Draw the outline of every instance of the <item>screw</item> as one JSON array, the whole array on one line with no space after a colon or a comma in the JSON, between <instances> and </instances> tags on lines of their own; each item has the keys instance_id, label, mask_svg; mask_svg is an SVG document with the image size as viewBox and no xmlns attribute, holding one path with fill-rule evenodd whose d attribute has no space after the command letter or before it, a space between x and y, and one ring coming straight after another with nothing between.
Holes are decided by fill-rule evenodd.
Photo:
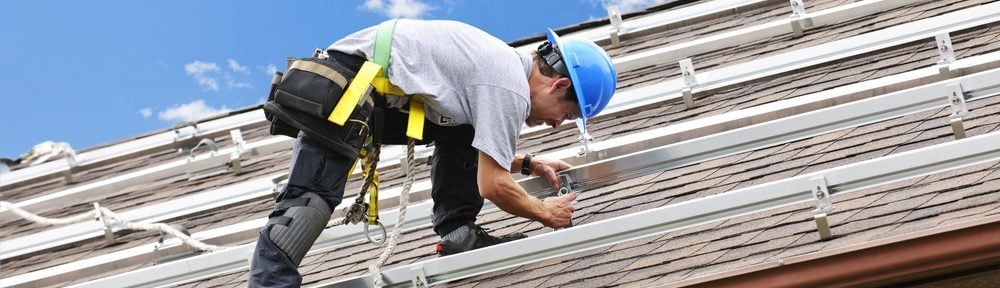
<instances>
[{"instance_id":1,"label":"screw","mask_svg":"<svg viewBox=\"0 0 1000 288\"><path fill-rule=\"evenodd\" d=\"M822 192L822 187L818 186L817 186L815 190L816 198L821 199L825 198Z\"/></svg>"}]
</instances>

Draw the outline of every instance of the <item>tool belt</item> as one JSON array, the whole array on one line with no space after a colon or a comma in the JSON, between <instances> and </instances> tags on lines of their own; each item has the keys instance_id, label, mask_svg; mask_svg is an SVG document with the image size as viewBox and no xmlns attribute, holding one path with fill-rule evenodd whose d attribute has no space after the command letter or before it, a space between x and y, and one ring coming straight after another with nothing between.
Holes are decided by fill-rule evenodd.
<instances>
[{"instance_id":1,"label":"tool belt","mask_svg":"<svg viewBox=\"0 0 1000 288\"><path fill-rule=\"evenodd\" d=\"M374 131L381 132L381 114L377 112L385 107L385 97L369 88L360 95L355 104L344 104L349 111L337 116L347 118L335 123L329 120L338 104L346 95L350 81L354 80L363 59L339 54L336 58L288 58L288 68L283 75L276 75L267 101L264 105L265 116L272 122L270 134L297 137L298 131L302 131L325 146L349 159L356 159L366 137L380 135L370 135Z\"/></svg>"}]
</instances>

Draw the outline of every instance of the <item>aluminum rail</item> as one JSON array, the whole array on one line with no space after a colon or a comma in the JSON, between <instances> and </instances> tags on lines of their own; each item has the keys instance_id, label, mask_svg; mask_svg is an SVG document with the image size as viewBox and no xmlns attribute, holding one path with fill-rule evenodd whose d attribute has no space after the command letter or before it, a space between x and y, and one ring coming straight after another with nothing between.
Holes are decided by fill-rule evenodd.
<instances>
[{"instance_id":1,"label":"aluminum rail","mask_svg":"<svg viewBox=\"0 0 1000 288\"><path fill-rule=\"evenodd\" d=\"M628 71L646 66L659 64L669 61L676 61L710 51L731 47L779 36L794 33L787 18L756 26L732 31L710 36L687 42L623 56L613 60L618 71ZM924 0L867 0L840 6L805 15L800 21L811 22L814 27L840 23L848 20L876 14L882 11L893 9L922 1Z\"/></svg>"},{"instance_id":2,"label":"aluminum rail","mask_svg":"<svg viewBox=\"0 0 1000 288\"><path fill-rule=\"evenodd\" d=\"M76 159L78 166L82 166L155 148L173 144L179 133L172 130L114 145L77 154ZM177 128L189 137L196 137L224 132L241 127L253 126L261 122L263 115L259 110L253 110L214 120L197 123L197 130L189 126ZM0 186L6 186L57 173L66 172L71 168L67 162L55 160L44 163L12 171L0 176Z\"/></svg>"},{"instance_id":3,"label":"aluminum rail","mask_svg":"<svg viewBox=\"0 0 1000 288\"><path fill-rule=\"evenodd\" d=\"M600 142L594 145L598 149L586 159L577 158L574 148L550 152L546 156L578 164L598 161L627 154L639 150L671 144L681 139L695 138L723 130L736 128L734 123L756 123L768 121L806 110L823 108L817 103L832 102L866 91L884 90L891 86L907 82L920 81L939 76L937 67L929 67L894 76L845 86L775 103L771 103L704 119L677 124L657 130ZM203 196L188 198L130 211L125 215L135 215L137 221L161 221L168 218L159 215L180 215L178 211L197 213L232 203L232 199L254 199L269 196L273 187L271 181L255 181L256 185L239 184L205 192L209 195L228 195L233 198L226 202L216 198L223 196ZM102 227L91 223L66 226L8 241L7 245L0 247L0 260L50 247L99 236ZM1000 53L993 53L960 60L952 64L953 71L963 74L972 73L983 67L1000 67ZM925 90L917 90L903 94L895 94L887 102L902 104L912 103L907 101L920 100ZM395 187L381 192L384 208L393 207L401 188ZM431 187L428 180L415 183L413 199L429 199L425 191ZM957 83L966 82L966 87L983 88L970 80L987 78L992 76L960 78ZM910 107L917 109L938 103L932 97L919 106ZM526 185L536 185L531 190L544 188L545 181ZM570 175L573 180L586 175ZM270 179L277 176L263 177ZM340 209L347 205L342 203Z\"/></svg>"},{"instance_id":4,"label":"aluminum rail","mask_svg":"<svg viewBox=\"0 0 1000 288\"><path fill-rule=\"evenodd\" d=\"M916 41L933 39L936 34L956 31L1000 21L1000 2L995 2L895 26L845 39L738 64L698 73L695 75L698 85L691 87L694 93L715 89L808 67L819 64L855 56L885 48ZM663 82L625 91L616 95L609 105L623 105L624 103L644 100L646 95L658 92L670 99L680 98L682 90L687 87L682 77ZM659 50L622 57L615 60L616 65L620 71L667 61L664 57L676 57L670 52L684 47L670 46Z\"/></svg>"},{"instance_id":5,"label":"aluminum rail","mask_svg":"<svg viewBox=\"0 0 1000 288\"><path fill-rule=\"evenodd\" d=\"M968 101L1000 95L1000 68L955 79L888 94L867 100L858 101L797 116L785 118L715 135L667 145L660 148L629 154L673 140L679 132L670 127L644 132L617 143L609 141L604 146L598 147L607 160L571 169L563 173L575 180L588 179L583 177L595 177L595 181L580 181L577 189L584 189L613 174L630 174L676 168L711 160L721 156L771 146L867 123L875 122L916 112L947 106L947 85L958 84L965 88ZM183 273L195 273L201 270L219 271L224 267L235 269L237 261L247 265L244 258L212 253L181 261L163 264L184 267L197 267ZM112 279L100 279L98 283L131 283L137 279L170 279L180 282L186 276L157 272L154 266L146 269L124 274ZM546 181L536 177L522 180L518 183L535 196L545 196L553 193ZM421 212L411 212L407 223L426 221L430 216ZM426 206L433 203L425 202L411 206L410 211L430 211ZM316 241L316 247L333 247L338 245L326 243L334 238L322 238ZM396 219L392 214L382 214L381 219ZM358 241L357 237L338 242ZM416 193L430 193L425 190ZM249 229L260 229L256 226Z\"/></svg>"},{"instance_id":6,"label":"aluminum rail","mask_svg":"<svg viewBox=\"0 0 1000 288\"><path fill-rule=\"evenodd\" d=\"M30 211L47 211L65 206L67 201L75 203L83 203L105 198L115 192L134 185L182 174L192 171L198 171L222 166L232 162L234 157L241 158L268 154L292 148L291 139L283 137L271 137L246 145L241 148L236 146L213 152L205 153L169 162L150 168L124 174L103 180L84 184L54 193L44 195L15 203L17 207ZM8 222L19 218L16 214L4 208L0 208L0 222ZM7 246L0 247L0 251L6 251Z\"/></svg>"},{"instance_id":7,"label":"aluminum rail","mask_svg":"<svg viewBox=\"0 0 1000 288\"><path fill-rule=\"evenodd\" d=\"M696 5L630 18L622 22L619 34L626 34L658 29L662 27L725 12L760 3L768 2L768 0L715 0ZM596 42L609 41L612 25L608 24L597 27L564 34L561 36L586 39ZM519 46L518 50L526 53L534 51L543 41L538 41Z\"/></svg>"},{"instance_id":8,"label":"aluminum rail","mask_svg":"<svg viewBox=\"0 0 1000 288\"><path fill-rule=\"evenodd\" d=\"M565 229L467 252L460 255L437 258L413 264L383 270L382 277L388 287L430 286L588 250L732 218L814 200L813 189L817 177L824 177L832 197L869 187L942 172L987 162L1000 160L1000 132L987 134L821 171L648 210ZM371 275L364 275L326 284L320 284L315 287L372 287ZM672 155L650 150L648 158L669 159ZM633 163L618 163L627 167Z\"/></svg>"}]
</instances>

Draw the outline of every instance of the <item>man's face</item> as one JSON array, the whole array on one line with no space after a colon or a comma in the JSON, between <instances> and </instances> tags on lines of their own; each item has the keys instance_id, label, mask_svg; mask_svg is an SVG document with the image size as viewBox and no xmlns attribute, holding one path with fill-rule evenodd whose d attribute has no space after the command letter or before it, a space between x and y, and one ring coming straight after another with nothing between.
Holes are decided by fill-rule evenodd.
<instances>
[{"instance_id":1,"label":"man's face","mask_svg":"<svg viewBox=\"0 0 1000 288\"><path fill-rule=\"evenodd\" d=\"M531 110L529 115L525 122L528 126L548 125L554 129L558 129L564 121L573 120L579 117L580 113L579 107L577 102L568 100L564 100L562 94L557 95L553 93L548 93L539 97L534 97L532 100Z\"/></svg>"}]
</instances>

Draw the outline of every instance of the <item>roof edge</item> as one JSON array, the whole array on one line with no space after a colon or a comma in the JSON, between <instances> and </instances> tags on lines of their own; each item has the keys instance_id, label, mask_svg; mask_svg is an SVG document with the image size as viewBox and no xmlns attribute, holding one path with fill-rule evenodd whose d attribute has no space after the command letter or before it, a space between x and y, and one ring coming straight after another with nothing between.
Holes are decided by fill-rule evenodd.
<instances>
[{"instance_id":1,"label":"roof edge","mask_svg":"<svg viewBox=\"0 0 1000 288\"><path fill-rule=\"evenodd\" d=\"M848 287L865 287L897 283L962 271L1000 263L1000 230L1000 214L924 231L881 239L860 245L854 245L837 249L776 260L740 269L673 283L668 286L691 287L816 287L825 286Z\"/></svg>"}]
</instances>

